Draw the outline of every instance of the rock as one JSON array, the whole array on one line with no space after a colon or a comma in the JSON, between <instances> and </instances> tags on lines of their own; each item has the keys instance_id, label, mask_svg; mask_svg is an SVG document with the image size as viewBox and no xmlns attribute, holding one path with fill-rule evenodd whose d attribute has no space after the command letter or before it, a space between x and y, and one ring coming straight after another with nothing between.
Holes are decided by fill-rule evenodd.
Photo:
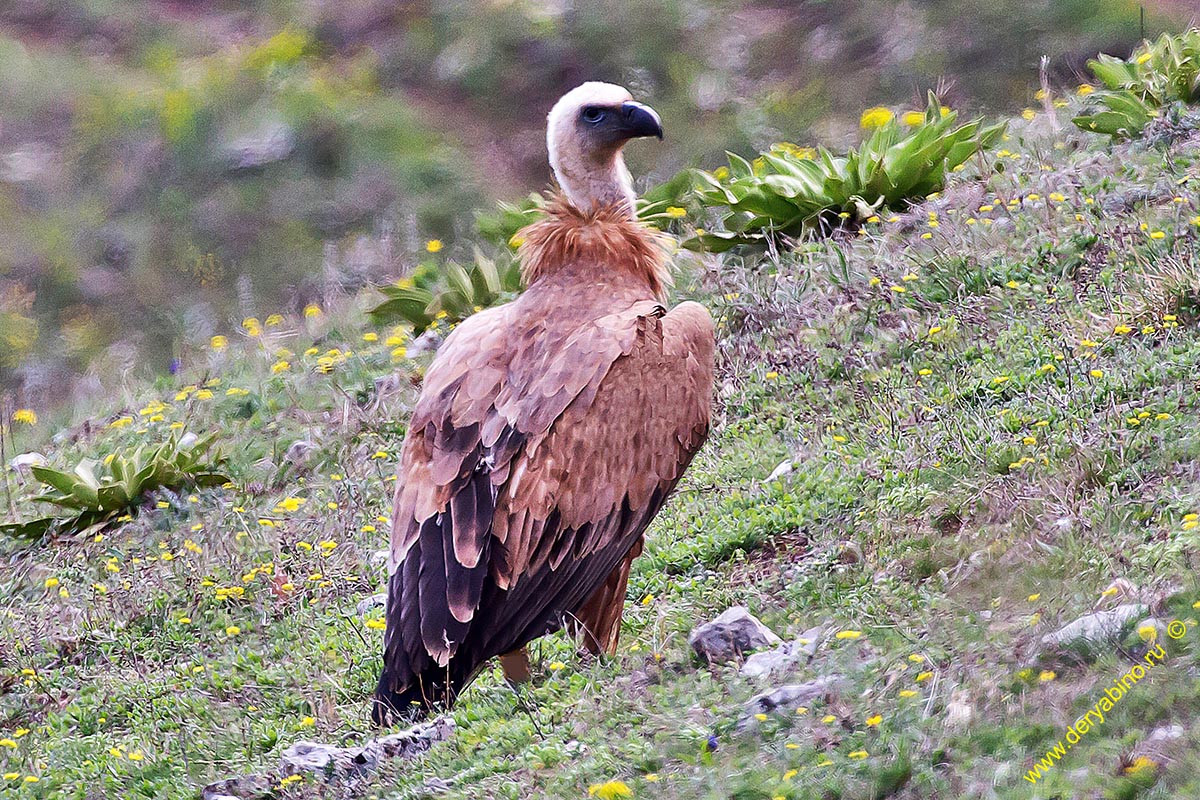
<instances>
[{"instance_id":1,"label":"rock","mask_svg":"<svg viewBox=\"0 0 1200 800\"><path fill-rule=\"evenodd\" d=\"M93 266L83 270L77 279L76 286L83 299L89 302L96 303L125 294L128 290L127 282L120 271L106 266Z\"/></svg>"},{"instance_id":2,"label":"rock","mask_svg":"<svg viewBox=\"0 0 1200 800\"><path fill-rule=\"evenodd\" d=\"M427 353L436 352L442 342L442 337L434 331L430 330L426 330L410 342L406 349L407 357L412 358L418 357Z\"/></svg>"},{"instance_id":3,"label":"rock","mask_svg":"<svg viewBox=\"0 0 1200 800\"><path fill-rule=\"evenodd\" d=\"M49 148L38 143L27 143L21 149L15 150L0 157L0 181L8 183L31 183L37 181L48 170L53 156Z\"/></svg>"},{"instance_id":4,"label":"rock","mask_svg":"<svg viewBox=\"0 0 1200 800\"><path fill-rule=\"evenodd\" d=\"M344 748L316 742L300 741L287 748L281 756L281 768L285 775L311 773L317 773L332 777L336 776L347 777L364 774L378 764L378 751L370 745L360 748Z\"/></svg>"},{"instance_id":5,"label":"rock","mask_svg":"<svg viewBox=\"0 0 1200 800\"><path fill-rule=\"evenodd\" d=\"M390 555L390 551L385 549L372 551L369 561L371 568L376 569L387 569L389 564Z\"/></svg>"},{"instance_id":6,"label":"rock","mask_svg":"<svg viewBox=\"0 0 1200 800\"><path fill-rule=\"evenodd\" d=\"M945 724L951 728L966 728L970 723L973 716L973 709L969 702L969 693L965 690L957 690L952 693L951 698L946 707L945 718Z\"/></svg>"},{"instance_id":7,"label":"rock","mask_svg":"<svg viewBox=\"0 0 1200 800\"><path fill-rule=\"evenodd\" d=\"M864 556L861 547L853 541L843 541L836 544L837 552L837 561L843 564L853 564L860 563L864 560Z\"/></svg>"},{"instance_id":8,"label":"rock","mask_svg":"<svg viewBox=\"0 0 1200 800\"><path fill-rule=\"evenodd\" d=\"M809 704L815 700L838 693L845 685L844 675L830 674L805 683L784 685L756 695L747 703L745 711L737 726L739 730L749 729L756 726L758 714L765 714L778 710L793 712L800 706Z\"/></svg>"},{"instance_id":9,"label":"rock","mask_svg":"<svg viewBox=\"0 0 1200 800\"><path fill-rule=\"evenodd\" d=\"M17 455L9 461L9 468L23 476L31 473L31 467L45 465L47 461L46 457L40 453L34 452L28 452Z\"/></svg>"},{"instance_id":10,"label":"rock","mask_svg":"<svg viewBox=\"0 0 1200 800\"><path fill-rule=\"evenodd\" d=\"M387 593L378 593L359 601L356 606L356 611L359 616L366 616L372 611L377 608L384 608L386 611L387 599Z\"/></svg>"},{"instance_id":11,"label":"rock","mask_svg":"<svg viewBox=\"0 0 1200 800\"><path fill-rule=\"evenodd\" d=\"M293 130L285 123L276 121L268 124L252 134L230 141L223 149L223 156L233 171L257 170L270 164L286 160L295 149L295 136Z\"/></svg>"},{"instance_id":12,"label":"rock","mask_svg":"<svg viewBox=\"0 0 1200 800\"><path fill-rule=\"evenodd\" d=\"M766 479L766 482L769 483L779 479L791 473L794 468L792 460L785 460L776 466Z\"/></svg>"},{"instance_id":13,"label":"rock","mask_svg":"<svg viewBox=\"0 0 1200 800\"><path fill-rule=\"evenodd\" d=\"M767 677L771 675L785 672L797 665L799 660L793 653L793 643L786 643L772 650L759 652L752 655L746 660L740 671L741 675L752 679Z\"/></svg>"},{"instance_id":14,"label":"rock","mask_svg":"<svg viewBox=\"0 0 1200 800\"><path fill-rule=\"evenodd\" d=\"M814 655L822 637L822 627L815 627L806 631L795 641L785 643L774 649L755 653L747 659L740 670L740 674L749 678L756 679L785 673L795 668Z\"/></svg>"},{"instance_id":15,"label":"rock","mask_svg":"<svg viewBox=\"0 0 1200 800\"><path fill-rule=\"evenodd\" d=\"M388 735L373 741L383 748L384 756L390 758L400 757L409 758L427 751L433 744L450 738L455 733L456 723L452 717L444 716L432 721L414 726L406 731Z\"/></svg>"},{"instance_id":16,"label":"rock","mask_svg":"<svg viewBox=\"0 0 1200 800\"><path fill-rule=\"evenodd\" d=\"M195 445L199 441L199 437L194 432L185 432L183 436L179 439L178 446L179 449L188 449Z\"/></svg>"},{"instance_id":17,"label":"rock","mask_svg":"<svg viewBox=\"0 0 1200 800\"><path fill-rule=\"evenodd\" d=\"M1137 764L1139 759L1147 759L1157 768L1167 765L1175 758L1186 732L1185 728L1178 724L1174 724L1157 728L1151 732L1147 738L1135 746L1128 756L1130 766Z\"/></svg>"},{"instance_id":18,"label":"rock","mask_svg":"<svg viewBox=\"0 0 1200 800\"><path fill-rule=\"evenodd\" d=\"M1073 654L1088 661L1093 660L1105 644L1117 641L1129 626L1146 614L1146 606L1139 604L1125 604L1110 610L1097 612L1081 617L1055 631L1042 637L1043 655L1058 655Z\"/></svg>"},{"instance_id":19,"label":"rock","mask_svg":"<svg viewBox=\"0 0 1200 800\"><path fill-rule=\"evenodd\" d=\"M260 798L271 796L273 785L276 781L270 776L262 775L252 775L239 777L211 783L202 789L201 800L256 800Z\"/></svg>"},{"instance_id":20,"label":"rock","mask_svg":"<svg viewBox=\"0 0 1200 800\"><path fill-rule=\"evenodd\" d=\"M782 640L743 606L736 606L727 610L715 619L696 628L689 634L688 641L697 654L710 663L723 663L735 660L748 651L780 644Z\"/></svg>"},{"instance_id":21,"label":"rock","mask_svg":"<svg viewBox=\"0 0 1200 800\"><path fill-rule=\"evenodd\" d=\"M297 440L290 444L285 453L285 460L296 466L304 466L307 462L312 452L317 449L317 445L311 441L305 440Z\"/></svg>"},{"instance_id":22,"label":"rock","mask_svg":"<svg viewBox=\"0 0 1200 800\"><path fill-rule=\"evenodd\" d=\"M407 730L370 740L361 747L341 747L317 742L303 741L293 744L282 753L280 771L265 775L245 776L212 783L202 789L202 800L256 800L260 798L273 797L272 788L279 783L280 778L292 775L315 775L328 782L360 778L373 771L383 759L400 758L411 758L426 751L435 743L447 739L455 732L455 721L449 717L440 717L434 721L417 725Z\"/></svg>"}]
</instances>

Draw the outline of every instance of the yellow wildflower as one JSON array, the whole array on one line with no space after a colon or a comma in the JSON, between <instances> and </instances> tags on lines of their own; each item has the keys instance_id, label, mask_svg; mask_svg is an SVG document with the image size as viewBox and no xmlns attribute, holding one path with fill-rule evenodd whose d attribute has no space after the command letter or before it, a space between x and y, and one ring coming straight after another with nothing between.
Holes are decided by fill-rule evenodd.
<instances>
[{"instance_id":1,"label":"yellow wildflower","mask_svg":"<svg viewBox=\"0 0 1200 800\"><path fill-rule=\"evenodd\" d=\"M594 797L600 798L600 800L617 800L617 798L626 798L634 796L632 791L624 781L617 780L613 780L600 784L594 784L588 787L588 795Z\"/></svg>"},{"instance_id":2,"label":"yellow wildflower","mask_svg":"<svg viewBox=\"0 0 1200 800\"><path fill-rule=\"evenodd\" d=\"M867 129L878 128L888 124L895 118L893 112L885 107L878 106L867 109L863 112L860 119L860 126Z\"/></svg>"}]
</instances>

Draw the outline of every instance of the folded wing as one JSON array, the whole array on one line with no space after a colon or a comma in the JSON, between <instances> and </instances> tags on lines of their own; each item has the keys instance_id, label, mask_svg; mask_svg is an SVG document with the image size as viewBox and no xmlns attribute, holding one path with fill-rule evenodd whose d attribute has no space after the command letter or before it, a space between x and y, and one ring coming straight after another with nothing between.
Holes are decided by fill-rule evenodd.
<instances>
[{"instance_id":1,"label":"folded wing","mask_svg":"<svg viewBox=\"0 0 1200 800\"><path fill-rule=\"evenodd\" d=\"M703 306L686 302L667 314L655 301L641 301L600 319L571 321L569 309L541 309L521 301L470 317L446 342L429 372L404 446L394 506L385 665L377 695L376 719L384 720L389 712L451 700L486 661L557 628L581 607L637 543L707 434L711 400L713 340L712 321Z\"/></svg>"}]
</instances>

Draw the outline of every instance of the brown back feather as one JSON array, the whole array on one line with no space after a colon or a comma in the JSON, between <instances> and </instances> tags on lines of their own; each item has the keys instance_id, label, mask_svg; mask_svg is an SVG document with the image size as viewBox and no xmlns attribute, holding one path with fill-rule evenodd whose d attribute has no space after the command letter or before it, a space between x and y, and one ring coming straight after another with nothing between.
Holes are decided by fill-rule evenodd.
<instances>
[{"instance_id":1,"label":"brown back feather","mask_svg":"<svg viewBox=\"0 0 1200 800\"><path fill-rule=\"evenodd\" d=\"M644 280L656 299L663 300L672 280L667 260L670 237L635 220L623 205L609 205L583 211L575 207L560 193L551 198L546 208L546 217L523 228L517 235L523 240L519 249L522 277L527 286L565 266L581 262L601 264L610 269L619 269Z\"/></svg>"}]
</instances>

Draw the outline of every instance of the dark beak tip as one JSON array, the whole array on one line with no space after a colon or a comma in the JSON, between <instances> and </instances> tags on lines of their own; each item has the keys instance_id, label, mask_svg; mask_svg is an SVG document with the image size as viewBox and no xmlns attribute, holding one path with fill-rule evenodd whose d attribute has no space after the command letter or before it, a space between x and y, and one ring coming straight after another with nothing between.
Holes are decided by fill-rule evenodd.
<instances>
[{"instance_id":1,"label":"dark beak tip","mask_svg":"<svg viewBox=\"0 0 1200 800\"><path fill-rule=\"evenodd\" d=\"M655 137L661 141L664 137L661 121L656 112L644 105L634 102L628 102L622 107L626 131L634 137Z\"/></svg>"}]
</instances>

